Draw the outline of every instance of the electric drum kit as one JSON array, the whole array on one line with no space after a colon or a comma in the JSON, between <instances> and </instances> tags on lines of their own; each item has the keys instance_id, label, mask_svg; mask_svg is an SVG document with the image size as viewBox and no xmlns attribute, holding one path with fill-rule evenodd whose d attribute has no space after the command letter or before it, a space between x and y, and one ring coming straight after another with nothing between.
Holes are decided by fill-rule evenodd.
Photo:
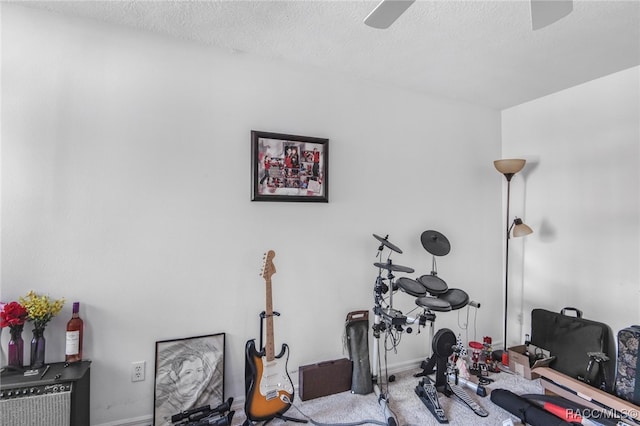
<instances>
[{"instance_id":1,"label":"electric drum kit","mask_svg":"<svg viewBox=\"0 0 640 426\"><path fill-rule=\"evenodd\" d=\"M450 383L448 378L450 369L449 357L453 352L452 347L457 343L455 334L449 329L442 329L434 336L433 332L436 312L446 312L460 309L470 304L475 306L465 291L457 288L449 288L446 282L437 276L436 257L446 256L450 251L450 244L445 236L435 230L429 230L422 233L420 239L425 250L432 255L432 265L431 272L420 276L416 279L405 277L395 279L394 272L411 274L415 272L413 268L392 263L391 256L392 252L402 254L402 250L388 240L388 235L383 238L373 233L373 237L380 242L377 256L380 261L373 264L379 270L374 289L375 307L374 305L375 323L373 327L374 341L374 368L378 363L378 350L381 331L385 331L386 335L404 331L404 327L417 323L421 326L426 326L428 320L433 350L432 356L422 363L423 372L414 377L424 377L416 388L416 393L440 423L449 423L438 400L438 391L448 396L454 395L481 417L485 417L489 414L458 386L457 374L455 383ZM415 298L415 304L424 310L419 316L412 318L393 308L393 295L398 290ZM389 426L397 425L392 415L384 404ZM382 252L387 247L390 251L386 261L382 262ZM380 391L379 400L386 403L387 397ZM428 377L435 372L436 376L435 382ZM399 342L399 337L395 337L393 347ZM387 276L383 277L383 270L387 270ZM413 330L407 327L408 334Z\"/></svg>"},{"instance_id":2,"label":"electric drum kit","mask_svg":"<svg viewBox=\"0 0 640 426\"><path fill-rule=\"evenodd\" d=\"M450 243L444 235L434 230L427 230L422 233L420 239L425 250L432 255L432 271L428 274L422 275L415 279L407 277L401 277L396 280L392 272L415 273L414 269L410 267L394 264L390 258L391 252L386 262L377 262L372 265L380 269L376 284L376 295L379 296L391 289L388 306L383 309L377 300L376 306L384 321L393 325L399 325L399 318L403 318L402 313L393 309L393 293L398 289L407 294L416 298L415 302L419 307L423 308L428 319L432 321L435 317L432 312L447 312L465 307L469 302L469 295L464 291L457 288L449 288L446 282L437 276L436 257L445 256L450 252ZM374 234L374 238L380 242L378 257L382 257L382 252L385 247L394 252L402 254L402 250L388 240L388 235L384 237ZM387 277L389 285L385 284L382 275L383 270L388 271Z\"/></svg>"}]
</instances>

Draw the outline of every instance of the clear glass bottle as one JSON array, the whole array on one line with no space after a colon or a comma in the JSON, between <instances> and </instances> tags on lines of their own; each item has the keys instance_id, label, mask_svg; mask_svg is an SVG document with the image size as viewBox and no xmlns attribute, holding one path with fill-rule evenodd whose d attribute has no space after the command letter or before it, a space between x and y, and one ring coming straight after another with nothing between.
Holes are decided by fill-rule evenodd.
<instances>
[{"instance_id":1,"label":"clear glass bottle","mask_svg":"<svg viewBox=\"0 0 640 426\"><path fill-rule=\"evenodd\" d=\"M79 302L73 302L72 318L67 322L66 333L66 338L65 361L68 362L77 362L82 360L83 332L83 321L79 316Z\"/></svg>"}]
</instances>

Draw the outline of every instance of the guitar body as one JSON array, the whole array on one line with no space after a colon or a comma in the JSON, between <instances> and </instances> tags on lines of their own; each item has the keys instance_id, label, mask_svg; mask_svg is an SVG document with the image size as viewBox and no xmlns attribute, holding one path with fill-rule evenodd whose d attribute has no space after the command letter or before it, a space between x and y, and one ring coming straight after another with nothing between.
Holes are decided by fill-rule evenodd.
<instances>
[{"instance_id":1,"label":"guitar body","mask_svg":"<svg viewBox=\"0 0 640 426\"><path fill-rule=\"evenodd\" d=\"M268 362L265 351L256 351L255 340L249 340L246 344L245 350L246 354L245 381L246 389L245 412L247 418L253 421L261 421L271 419L287 411L294 399L294 387L287 370L287 365L289 354L288 346L283 343L281 353Z\"/></svg>"}]
</instances>

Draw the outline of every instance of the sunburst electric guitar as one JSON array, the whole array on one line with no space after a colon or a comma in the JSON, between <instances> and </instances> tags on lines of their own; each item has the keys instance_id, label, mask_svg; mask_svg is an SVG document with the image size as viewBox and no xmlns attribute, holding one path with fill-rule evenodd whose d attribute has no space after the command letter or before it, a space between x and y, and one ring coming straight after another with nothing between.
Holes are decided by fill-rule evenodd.
<instances>
[{"instance_id":1,"label":"sunburst electric guitar","mask_svg":"<svg viewBox=\"0 0 640 426\"><path fill-rule=\"evenodd\" d=\"M246 388L245 413L248 419L256 421L268 420L281 415L289 409L294 399L294 387L287 370L287 365L289 350L287 345L283 343L281 351L276 357L275 353L273 323L272 286L271 277L276 271L273 262L276 253L270 249L265 255L263 266L260 275L264 278L266 287L266 309L265 313L266 327L265 348L257 352L255 340L248 340L245 350L246 354L245 382Z\"/></svg>"}]
</instances>

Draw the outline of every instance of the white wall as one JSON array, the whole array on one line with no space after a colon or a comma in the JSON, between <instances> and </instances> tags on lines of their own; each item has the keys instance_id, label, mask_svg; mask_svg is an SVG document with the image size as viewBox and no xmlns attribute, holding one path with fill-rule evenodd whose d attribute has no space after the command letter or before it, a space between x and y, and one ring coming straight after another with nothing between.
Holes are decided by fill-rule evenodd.
<instances>
[{"instance_id":1,"label":"white wall","mask_svg":"<svg viewBox=\"0 0 640 426\"><path fill-rule=\"evenodd\" d=\"M504 157L522 156L529 161L522 175L514 176L512 188L513 212L535 229L535 233L523 239L514 240L512 256L514 298L513 321L518 321L517 314L522 315L522 328L514 330L523 334L530 329L530 313L532 308L541 307L557 311L568 305L582 310L585 318L606 322L615 333L626 326L640 323L640 174L640 68L636 67L502 111L503 140ZM519 337L509 332L510 339Z\"/></svg>"},{"instance_id":2,"label":"white wall","mask_svg":"<svg viewBox=\"0 0 640 426\"><path fill-rule=\"evenodd\" d=\"M227 332L226 396L243 398L244 343L258 334L258 313L264 309L264 283L258 275L264 250L275 249L274 308L283 314L276 321L276 345L286 341L291 347L289 366L295 383L297 366L344 356L341 339L348 311L371 308L377 246L372 234L385 234L406 253L393 256L396 263L414 267L419 275L430 272L431 260L418 239L427 228L440 231L451 240L452 252L438 261L439 276L483 304L478 313L477 336L501 337L501 216L502 178L491 165L500 155L500 114L496 111L381 87L323 72L78 19L59 16L4 3L2 13L2 300L12 300L32 289L68 300L64 312L48 326L48 362L63 359L64 325L70 315L71 301L79 300L86 327L85 354L92 363L92 425L152 414L155 341L220 332ZM250 133L251 129L330 138L330 204L250 202ZM397 354L389 353L390 364L410 363L427 355L427 334L405 336ZM130 383L130 363L147 360L147 381ZM458 313L439 313L436 325L461 332ZM406 311L414 307L414 299L400 293L396 307Z\"/></svg>"}]
</instances>

